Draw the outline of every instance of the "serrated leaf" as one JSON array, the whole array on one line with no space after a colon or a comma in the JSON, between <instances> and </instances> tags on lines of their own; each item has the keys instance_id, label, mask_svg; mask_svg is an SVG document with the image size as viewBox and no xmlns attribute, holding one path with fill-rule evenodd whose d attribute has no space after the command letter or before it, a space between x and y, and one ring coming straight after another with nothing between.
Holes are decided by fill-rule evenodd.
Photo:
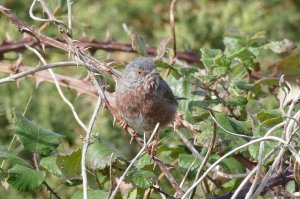
<instances>
[{"instance_id":1,"label":"serrated leaf","mask_svg":"<svg viewBox=\"0 0 300 199\"><path fill-rule=\"evenodd\" d=\"M193 170L197 170L195 169L199 168L200 164L201 164L200 160L191 155L187 154L179 154L178 159L178 165L179 167L184 169L186 170L193 164L192 168L190 169ZM194 161L194 165L193 163Z\"/></svg>"},{"instance_id":2,"label":"serrated leaf","mask_svg":"<svg viewBox=\"0 0 300 199\"><path fill-rule=\"evenodd\" d=\"M50 156L48 157L42 158L40 162L40 166L47 170L49 172L59 177L63 175L56 162L56 157L52 156Z\"/></svg>"},{"instance_id":3,"label":"serrated leaf","mask_svg":"<svg viewBox=\"0 0 300 199\"><path fill-rule=\"evenodd\" d=\"M219 189L216 190L216 194L218 195L222 195L226 193L230 192L237 188L240 182L240 179L232 179L227 182L223 184L222 185L223 190Z\"/></svg>"},{"instance_id":4,"label":"serrated leaf","mask_svg":"<svg viewBox=\"0 0 300 199\"><path fill-rule=\"evenodd\" d=\"M144 170L132 170L134 171L130 171L127 176L127 179L132 182L137 186L144 189L148 189L156 180L157 182L157 177L153 172Z\"/></svg>"},{"instance_id":5,"label":"serrated leaf","mask_svg":"<svg viewBox=\"0 0 300 199\"><path fill-rule=\"evenodd\" d=\"M228 71L227 67L219 66L220 67L215 67L212 71L212 75L219 76L224 76Z\"/></svg>"},{"instance_id":6,"label":"serrated leaf","mask_svg":"<svg viewBox=\"0 0 300 199\"><path fill-rule=\"evenodd\" d=\"M232 132L233 133L239 134L246 135L252 134L252 126L250 120L249 122L243 121L239 121L233 118L230 118L225 115L226 114L219 113L215 113L215 117L216 119L222 127L228 131ZM223 131L222 129L221 131Z\"/></svg>"},{"instance_id":7,"label":"serrated leaf","mask_svg":"<svg viewBox=\"0 0 300 199\"><path fill-rule=\"evenodd\" d=\"M258 114L257 112L256 118L258 119L260 123L262 123L267 120L279 117L281 116L281 114L280 110L276 109L278 110L261 110Z\"/></svg>"},{"instance_id":8,"label":"serrated leaf","mask_svg":"<svg viewBox=\"0 0 300 199\"><path fill-rule=\"evenodd\" d=\"M70 178L80 174L81 170L81 150L77 150L70 153L65 154L61 154L56 157L56 162L60 171L61 171L66 178Z\"/></svg>"},{"instance_id":9,"label":"serrated leaf","mask_svg":"<svg viewBox=\"0 0 300 199\"><path fill-rule=\"evenodd\" d=\"M139 159L136 164L135 166L139 169L141 169L148 165L152 165L153 163L153 161L151 157L146 153L144 153Z\"/></svg>"},{"instance_id":10,"label":"serrated leaf","mask_svg":"<svg viewBox=\"0 0 300 199\"><path fill-rule=\"evenodd\" d=\"M31 167L31 165L25 160L15 155L14 155L8 151L8 150L1 147L0 148L0 157L3 158L4 158L13 162L16 163L24 165L28 167Z\"/></svg>"},{"instance_id":11,"label":"serrated leaf","mask_svg":"<svg viewBox=\"0 0 300 199\"><path fill-rule=\"evenodd\" d=\"M50 130L44 129L38 126L17 112L15 112L14 115L14 127L15 133L18 138L22 143L25 149L31 152L35 152L44 155L46 155L50 153L57 148L57 147L63 140L63 136Z\"/></svg>"},{"instance_id":12,"label":"serrated leaf","mask_svg":"<svg viewBox=\"0 0 300 199\"><path fill-rule=\"evenodd\" d=\"M111 161L115 162L117 158L125 158L123 154L110 146L109 144L110 143L100 142L97 140L95 140L88 148L87 154L86 157L86 161L88 168L93 169L91 170L102 169L105 167L110 165Z\"/></svg>"},{"instance_id":13,"label":"serrated leaf","mask_svg":"<svg viewBox=\"0 0 300 199\"><path fill-rule=\"evenodd\" d=\"M225 49L225 53L227 57L232 57L239 52L244 49L244 43L240 38L230 37L224 37L223 41L226 47Z\"/></svg>"},{"instance_id":14,"label":"serrated leaf","mask_svg":"<svg viewBox=\"0 0 300 199\"><path fill-rule=\"evenodd\" d=\"M194 67L190 66L192 67L185 68L181 67L179 69L179 73L183 75L183 76L187 76L193 73L198 72L198 68Z\"/></svg>"},{"instance_id":15,"label":"serrated leaf","mask_svg":"<svg viewBox=\"0 0 300 199\"><path fill-rule=\"evenodd\" d=\"M231 106L242 106L247 104L248 102L247 98L240 96L235 96L228 98L226 101L227 104Z\"/></svg>"},{"instance_id":16,"label":"serrated leaf","mask_svg":"<svg viewBox=\"0 0 300 199\"><path fill-rule=\"evenodd\" d=\"M46 175L46 172L44 171L37 171L23 165L15 165L13 168L9 169L9 176L7 180L9 184L20 191L30 191L35 189L39 187L45 179Z\"/></svg>"},{"instance_id":17,"label":"serrated leaf","mask_svg":"<svg viewBox=\"0 0 300 199\"><path fill-rule=\"evenodd\" d=\"M108 198L109 194L109 193L102 190L88 190L88 198L91 199L104 199ZM70 198L73 199L82 199L83 197L83 191L81 190L79 190L74 193L74 195Z\"/></svg>"},{"instance_id":18,"label":"serrated leaf","mask_svg":"<svg viewBox=\"0 0 300 199\"><path fill-rule=\"evenodd\" d=\"M128 195L127 199L136 199L138 195L137 194L137 189L134 189L129 192L129 197Z\"/></svg>"},{"instance_id":19,"label":"serrated leaf","mask_svg":"<svg viewBox=\"0 0 300 199\"><path fill-rule=\"evenodd\" d=\"M242 173L246 172L246 169L239 161L232 157L230 157L225 159L219 164L223 166L221 167L224 168L225 172L232 173Z\"/></svg>"},{"instance_id":20,"label":"serrated leaf","mask_svg":"<svg viewBox=\"0 0 300 199\"><path fill-rule=\"evenodd\" d=\"M201 60L206 68L209 70L214 67L215 67L216 64L215 64L217 60L221 58L223 56L223 52L221 50L217 49L212 49L202 48L201 51Z\"/></svg>"},{"instance_id":21,"label":"serrated leaf","mask_svg":"<svg viewBox=\"0 0 300 199\"><path fill-rule=\"evenodd\" d=\"M253 158L256 160L258 160L258 155L260 143L256 143L251 145L248 147L248 150L252 158ZM266 141L264 145L264 147L263 156L264 156L270 152L270 151L274 149L274 147L278 145L278 143L276 142ZM254 135L255 136L263 137L269 129L270 128L262 127L258 127ZM282 134L282 130L277 130L273 132L273 134L274 136L281 137ZM275 159L276 155L274 155L264 164L266 165L271 162ZM271 128L274 126L270 127Z\"/></svg>"},{"instance_id":22,"label":"serrated leaf","mask_svg":"<svg viewBox=\"0 0 300 199\"><path fill-rule=\"evenodd\" d=\"M263 47L270 49L275 53L279 54L291 51L295 49L297 47L296 44L291 41L287 39L283 39L282 41L273 41L268 44L267 44Z\"/></svg>"},{"instance_id":23,"label":"serrated leaf","mask_svg":"<svg viewBox=\"0 0 300 199\"><path fill-rule=\"evenodd\" d=\"M238 81L234 83L235 86L241 90L250 91L253 89L254 85L253 84L249 84L243 81Z\"/></svg>"}]
</instances>

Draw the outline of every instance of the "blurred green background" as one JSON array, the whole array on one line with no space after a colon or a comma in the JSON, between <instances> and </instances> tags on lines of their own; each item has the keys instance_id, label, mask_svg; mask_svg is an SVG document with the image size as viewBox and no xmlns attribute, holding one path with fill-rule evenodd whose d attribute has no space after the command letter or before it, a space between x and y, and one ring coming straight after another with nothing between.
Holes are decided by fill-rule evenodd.
<instances>
[{"instance_id":1,"label":"blurred green background","mask_svg":"<svg viewBox=\"0 0 300 199\"><path fill-rule=\"evenodd\" d=\"M299 46L300 42L300 0L294 0L178 0L175 14L177 47L179 51L190 50L200 53L200 48L204 47L217 48L223 48L222 39L227 32L236 29L250 34L266 30L269 40L280 40L287 38ZM124 22L132 32L142 35L149 46L157 46L165 37L170 37L169 14L169 0L109 0L73 0L73 39L79 39L85 37L91 40L104 40L108 33L112 39L119 42L130 43L131 39L123 28ZM37 87L34 78L27 78L16 83L0 84L0 145L7 147L13 135L9 113L13 109L20 112L24 111L29 100L32 96L25 116L42 126L67 136L66 143L59 149L64 149L78 147L82 140L80 135L84 135L83 131L75 121L71 112L67 105L62 101L53 84L43 82ZM130 158L134 156L138 148L135 143L129 144L130 138L117 127L112 127L113 119L105 110L101 110L101 115L96 124L94 133L99 133L101 137L110 141L115 147L126 154ZM74 105L79 115L86 124L90 119L96 98L86 95L77 96L76 92L69 89L63 89L64 93ZM0 0L1 4L9 8L18 16L37 29L42 25L30 19L28 13L31 1L27 0ZM5 16L0 15L0 41L16 41L23 37ZM95 55L103 60L110 56L121 64L138 55L117 52L111 53L98 50ZM76 68L54 69L56 73L71 75L77 78L85 78L87 74L84 70ZM62 61L67 59L67 53L58 52L47 48L47 54L52 56L46 56L48 62ZM59 4L64 6L56 15L58 19L66 21L67 17L63 1L47 0L48 4L52 10ZM34 66L38 65L38 60L32 52L26 51L23 55L25 65ZM13 63L18 56L18 52L4 54L0 59L4 63ZM51 25L43 32L48 35L57 38L59 35L55 26ZM267 57L261 62L267 65L274 63L273 57ZM18 152L22 153L22 148L17 141L12 147ZM34 12L38 16L44 16L37 5ZM4 190L1 185L0 190L0 199L3 195ZM71 195L73 190L66 190L66 196ZM10 198L15 198L14 193L9 193ZM0 73L0 77L4 77L9 74ZM298 47L293 53L300 52Z\"/></svg>"}]
</instances>

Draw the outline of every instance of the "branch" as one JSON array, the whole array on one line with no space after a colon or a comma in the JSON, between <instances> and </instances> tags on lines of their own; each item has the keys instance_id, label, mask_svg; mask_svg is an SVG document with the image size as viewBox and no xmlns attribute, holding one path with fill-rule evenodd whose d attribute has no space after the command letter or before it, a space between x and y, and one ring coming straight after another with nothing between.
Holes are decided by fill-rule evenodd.
<instances>
[{"instance_id":1,"label":"branch","mask_svg":"<svg viewBox=\"0 0 300 199\"><path fill-rule=\"evenodd\" d=\"M145 135L144 133L144 145L140 151L138 153L131 161L129 165L124 172L120 178L117 184L117 185L109 198L110 199L114 199L115 196L121 184L125 178L125 177L133 165L142 154L144 151L148 146L151 142L154 137L154 136L158 130L159 126L159 123L157 123L148 141L149 142L146 142Z\"/></svg>"},{"instance_id":2,"label":"branch","mask_svg":"<svg viewBox=\"0 0 300 199\"><path fill-rule=\"evenodd\" d=\"M288 169L287 171L282 174L277 174L277 173L272 175L265 185L262 194L264 194L270 190L274 187L281 185L282 186L284 186L290 181L294 179L291 177L293 173L293 171L292 169ZM251 185L252 184L249 184L241 190L237 197L238 198L245 198L250 189ZM213 197L216 199L228 199L232 198L233 194L234 193L230 192L225 195ZM258 186L262 183L260 181L257 186Z\"/></svg>"},{"instance_id":3,"label":"branch","mask_svg":"<svg viewBox=\"0 0 300 199\"><path fill-rule=\"evenodd\" d=\"M89 123L88 130L87 128L86 136L83 142L82 152L81 163L81 169L83 184L82 182L84 197L86 199L88 198L88 196L87 192L88 186L86 171L86 155L88 147L91 134L92 130L98 114L101 104L101 100L100 96L99 96L91 119Z\"/></svg>"},{"instance_id":4,"label":"branch","mask_svg":"<svg viewBox=\"0 0 300 199\"><path fill-rule=\"evenodd\" d=\"M118 52L137 53L137 51L133 49L131 44L125 43L120 43L116 41L104 41L90 40L86 38L82 38L77 41L78 46L85 48L91 51L92 52L94 52L98 50L102 50L112 52ZM29 37L27 37L14 42L10 41L4 41L0 46L0 55L1 55L7 52L16 51L20 51L25 50L25 44L29 45L30 46L34 45L38 45L38 40L33 39ZM182 60L183 60L189 63L200 63L200 55L194 51L190 50L185 52L179 51L176 52L176 58ZM152 56L156 56L157 48L152 46L153 47L147 47L147 53ZM58 39L56 39L56 41L62 43L60 44L64 44L66 43ZM48 45L46 47L55 47L57 46ZM69 51L68 50L64 48L59 48L65 51Z\"/></svg>"},{"instance_id":5,"label":"branch","mask_svg":"<svg viewBox=\"0 0 300 199\"><path fill-rule=\"evenodd\" d=\"M48 45L62 49L75 54L80 60L84 62L86 66L97 69L98 68L112 76L116 78L121 77L119 72L100 62L96 59L86 54L84 50L75 44L73 40L68 37L69 36L63 35L68 45L48 37L36 31L26 24L16 16L8 9L0 5L0 11L8 17L13 23L17 25L21 32L25 32L34 37L43 44ZM172 175L169 170L161 161L158 157L154 156L153 159L160 168L172 186L178 194L178 196L182 196L184 193ZM123 120L118 114L118 112L111 107L104 94L96 79L94 74L90 72L90 76L98 93L102 97L103 106L108 109L108 110L114 117L119 122ZM128 125L125 129L138 143L141 147L144 145L143 141L137 133L131 128ZM151 155L151 148L147 147L147 153Z\"/></svg>"}]
</instances>

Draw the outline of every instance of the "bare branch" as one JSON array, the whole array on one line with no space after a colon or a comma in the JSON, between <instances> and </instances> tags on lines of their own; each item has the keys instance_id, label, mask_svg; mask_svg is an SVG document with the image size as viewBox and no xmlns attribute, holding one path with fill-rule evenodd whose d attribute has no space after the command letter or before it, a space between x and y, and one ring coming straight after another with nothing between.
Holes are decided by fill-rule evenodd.
<instances>
[{"instance_id":1,"label":"bare branch","mask_svg":"<svg viewBox=\"0 0 300 199\"><path fill-rule=\"evenodd\" d=\"M92 116L88 126L85 138L83 142L82 152L81 163L81 171L83 183L82 182L83 189L83 193L84 199L88 199L88 191L87 193L88 185L86 171L86 155L88 147L91 134L92 130L98 114L101 104L101 97L99 96Z\"/></svg>"},{"instance_id":2,"label":"bare branch","mask_svg":"<svg viewBox=\"0 0 300 199\"><path fill-rule=\"evenodd\" d=\"M129 165L126 169L125 171L120 178L115 189L112 193L109 199L114 199L115 196L121 184L125 178L125 177L137 159L141 156L144 151L148 146L151 142L155 135L158 130L159 126L159 123L157 123L148 141L149 142L144 141L144 145L140 151L138 153L131 161ZM145 138L145 135L144 136Z\"/></svg>"},{"instance_id":3,"label":"bare branch","mask_svg":"<svg viewBox=\"0 0 300 199\"><path fill-rule=\"evenodd\" d=\"M266 140L268 140L278 142L283 144L287 143L285 141L277 137L273 136L267 136L269 137L264 137L253 140L232 150L226 154L224 155L211 165L204 173L186 192L182 197L182 199L186 198L189 194L198 184L202 182L203 179L207 176L210 171L222 161L226 158L230 156L236 152L252 144Z\"/></svg>"}]
</instances>

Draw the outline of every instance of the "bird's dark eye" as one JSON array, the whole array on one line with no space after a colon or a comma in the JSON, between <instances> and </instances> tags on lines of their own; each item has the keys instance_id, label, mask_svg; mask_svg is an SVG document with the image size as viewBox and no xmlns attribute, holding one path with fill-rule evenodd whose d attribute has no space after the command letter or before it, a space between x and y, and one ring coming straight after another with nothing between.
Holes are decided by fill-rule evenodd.
<instances>
[{"instance_id":1,"label":"bird's dark eye","mask_svg":"<svg viewBox=\"0 0 300 199\"><path fill-rule=\"evenodd\" d=\"M140 76L144 75L144 71L141 69L137 69L137 74Z\"/></svg>"}]
</instances>

